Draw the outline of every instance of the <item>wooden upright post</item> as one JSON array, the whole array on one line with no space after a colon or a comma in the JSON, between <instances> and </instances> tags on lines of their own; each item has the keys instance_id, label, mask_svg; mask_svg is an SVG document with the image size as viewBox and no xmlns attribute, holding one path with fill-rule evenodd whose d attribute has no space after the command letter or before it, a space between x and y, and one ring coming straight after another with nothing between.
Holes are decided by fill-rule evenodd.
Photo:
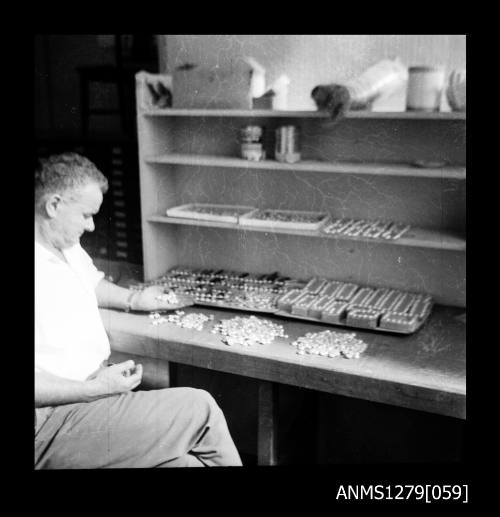
<instances>
[{"instance_id":1,"label":"wooden upright post","mask_svg":"<svg viewBox=\"0 0 500 517\"><path fill-rule=\"evenodd\" d=\"M268 381L260 381L259 385L258 406L258 465L277 465L278 460L277 451L277 422L278 400L278 385Z\"/></svg>"}]
</instances>

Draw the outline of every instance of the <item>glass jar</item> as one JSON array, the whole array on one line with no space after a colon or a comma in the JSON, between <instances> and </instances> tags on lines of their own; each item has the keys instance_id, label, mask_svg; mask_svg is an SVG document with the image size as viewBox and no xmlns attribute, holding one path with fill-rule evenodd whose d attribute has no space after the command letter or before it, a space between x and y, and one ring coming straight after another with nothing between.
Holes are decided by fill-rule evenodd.
<instances>
[{"instance_id":1,"label":"glass jar","mask_svg":"<svg viewBox=\"0 0 500 517\"><path fill-rule=\"evenodd\" d=\"M443 67L419 66L409 68L409 72L407 96L407 110L422 111L439 111L441 102L442 93L444 88L445 78L445 72Z\"/></svg>"}]
</instances>

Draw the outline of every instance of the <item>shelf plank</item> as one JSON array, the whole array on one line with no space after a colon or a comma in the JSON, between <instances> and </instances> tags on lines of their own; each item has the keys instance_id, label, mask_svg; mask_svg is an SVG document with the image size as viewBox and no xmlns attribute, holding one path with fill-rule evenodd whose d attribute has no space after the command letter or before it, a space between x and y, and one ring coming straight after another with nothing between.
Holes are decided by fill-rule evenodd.
<instances>
[{"instance_id":1,"label":"shelf plank","mask_svg":"<svg viewBox=\"0 0 500 517\"><path fill-rule=\"evenodd\" d=\"M285 163L274 160L251 161L233 157L171 153L163 155L145 157L145 161L152 164L166 164L211 167L242 168L247 169L297 171L304 171L364 175L394 176L466 180L466 167L423 168L405 164L356 163L352 162L325 162L309 160L305 160L292 164Z\"/></svg>"},{"instance_id":2,"label":"shelf plank","mask_svg":"<svg viewBox=\"0 0 500 517\"><path fill-rule=\"evenodd\" d=\"M419 228L412 228L402 238L395 240L377 239L358 236L351 236L327 234L319 230L312 231L254 226L244 226L233 223L226 223L156 215L146 218L148 222L181 225L196 226L254 232L260 232L332 239L350 240L395 245L418 247L442 250L459 251L466 251L466 240L458 236L434 230Z\"/></svg>"},{"instance_id":3,"label":"shelf plank","mask_svg":"<svg viewBox=\"0 0 500 517\"><path fill-rule=\"evenodd\" d=\"M232 117L255 118L310 118L329 119L330 115L324 111L288 110L254 110L232 109L192 109L166 108L165 109L145 110L141 112L143 115L151 117L163 117L167 116L178 117ZM415 120L466 120L466 112L430 112L396 111L350 111L344 117L348 119L392 119Z\"/></svg>"}]
</instances>

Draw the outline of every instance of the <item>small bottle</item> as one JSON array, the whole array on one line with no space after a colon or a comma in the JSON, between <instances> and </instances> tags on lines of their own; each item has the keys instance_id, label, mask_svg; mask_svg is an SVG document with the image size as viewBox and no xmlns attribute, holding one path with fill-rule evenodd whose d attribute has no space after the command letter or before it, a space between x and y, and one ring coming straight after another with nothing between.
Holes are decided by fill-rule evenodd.
<instances>
[{"instance_id":1,"label":"small bottle","mask_svg":"<svg viewBox=\"0 0 500 517\"><path fill-rule=\"evenodd\" d=\"M345 83L345 85L349 92L351 104L349 109L365 109L379 97L387 97L396 91L404 85L408 78L408 69L397 59L384 59L373 65L367 69L357 77Z\"/></svg>"}]
</instances>

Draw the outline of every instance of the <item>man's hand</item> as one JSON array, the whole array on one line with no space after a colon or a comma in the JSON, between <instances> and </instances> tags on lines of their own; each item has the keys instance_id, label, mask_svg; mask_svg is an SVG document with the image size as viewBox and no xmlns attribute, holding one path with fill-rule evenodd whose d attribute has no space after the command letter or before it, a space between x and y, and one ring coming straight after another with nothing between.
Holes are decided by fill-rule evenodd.
<instances>
[{"instance_id":1,"label":"man's hand","mask_svg":"<svg viewBox=\"0 0 500 517\"><path fill-rule=\"evenodd\" d=\"M108 308L106 307L124 309L129 300L131 304L130 309L134 311L148 311L173 310L189 306L194 304L193 298L188 296L175 293L176 303L167 299L172 298L174 293L166 294L161 286L156 285L147 287L141 291L134 292L131 301L129 298L131 293L129 289L116 285L103 278L96 287L96 295L99 307Z\"/></svg>"},{"instance_id":2,"label":"man's hand","mask_svg":"<svg viewBox=\"0 0 500 517\"><path fill-rule=\"evenodd\" d=\"M88 381L94 384L98 391L107 395L112 395L121 393L132 390L139 385L142 379L143 368L141 364L135 364L133 360L129 360L122 363L118 363L98 371L95 377Z\"/></svg>"},{"instance_id":3,"label":"man's hand","mask_svg":"<svg viewBox=\"0 0 500 517\"><path fill-rule=\"evenodd\" d=\"M175 298L177 299L177 303L173 303L166 300L162 300L162 297L165 297L164 289L160 286L153 285L155 286L150 286L139 292L135 296L132 301L132 310L145 311L174 310L193 305L194 303L193 299L185 295L175 293Z\"/></svg>"}]
</instances>

